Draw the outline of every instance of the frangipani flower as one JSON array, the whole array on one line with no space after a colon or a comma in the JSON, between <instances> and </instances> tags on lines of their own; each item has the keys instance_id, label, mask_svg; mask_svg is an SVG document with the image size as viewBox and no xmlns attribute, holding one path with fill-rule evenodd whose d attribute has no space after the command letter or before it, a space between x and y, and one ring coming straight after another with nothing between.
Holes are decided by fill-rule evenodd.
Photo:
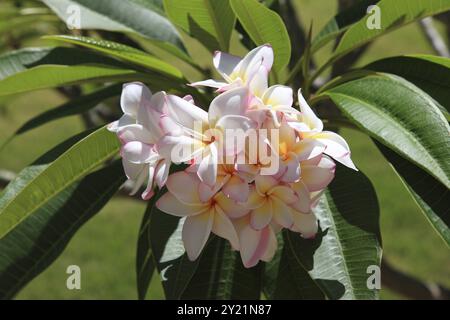
<instances>
[{"instance_id":1,"label":"frangipani flower","mask_svg":"<svg viewBox=\"0 0 450 320\"><path fill-rule=\"evenodd\" d=\"M247 214L248 210L228 198L220 191L213 196L205 201L200 201L200 181L196 174L184 172L176 172L170 176L166 184L168 191L158 200L156 204L159 209L167 213L175 216L186 217L183 227L182 234L183 242L189 259L194 260L199 256L208 239L210 232L228 240L234 250L239 250L240 246L238 236L230 218L239 218Z\"/></svg>"},{"instance_id":2,"label":"frangipani flower","mask_svg":"<svg viewBox=\"0 0 450 320\"><path fill-rule=\"evenodd\" d=\"M179 97L161 92L152 95L149 89L139 83L126 84L122 92L121 105L124 115L117 121L109 125L109 129L117 134L122 144L121 153L125 173L134 185L132 192L137 192L147 179L147 187L142 196L145 200L151 197L155 184L161 189L165 184L168 191L160 197L156 204L159 209L169 214L184 218L182 237L188 257L192 260L197 259L206 244L211 232L229 241L233 250L239 250L243 264L247 268L255 266L259 261L271 261L277 249L277 233L284 229L290 230L307 239L315 237L319 224L313 210L321 195L335 176L335 164L330 157L355 170L348 145L342 137L335 133L323 130L323 124L308 105L299 90L300 111L293 108L293 93L291 88L281 85L268 86L268 76L273 63L273 52L271 46L265 45L252 50L243 59L218 51L214 57L214 65L226 81L208 80L191 84L215 87L219 94L211 103L207 111L195 105L191 96ZM186 170L168 175L171 162L190 164ZM235 143L239 136L244 143Z\"/></svg>"},{"instance_id":3,"label":"frangipani flower","mask_svg":"<svg viewBox=\"0 0 450 320\"><path fill-rule=\"evenodd\" d=\"M252 50L243 58L237 57L224 52L216 51L213 59L213 63L217 71L221 74L225 81L226 82L217 81L211 79L190 84L193 86L206 86L215 88L221 92L238 87L248 86L253 77L259 70L262 65L266 69L266 78L272 67L274 58L273 53L273 48L269 45L263 45Z\"/></svg>"},{"instance_id":4,"label":"frangipani flower","mask_svg":"<svg viewBox=\"0 0 450 320\"><path fill-rule=\"evenodd\" d=\"M156 144L160 138L164 135L164 127L172 127L170 120L165 118L163 114L165 99L165 92L159 92L154 95L151 92L144 84L135 82L124 85L121 97L121 106L124 113L121 119L109 125L109 130L116 132L122 144L121 153L124 170L126 175L133 185L131 194L135 194L147 179L147 187L141 197L146 200L150 198L153 194L154 182L161 188L167 179L171 162L169 158L162 157L157 151ZM166 126L160 126L163 122Z\"/></svg>"},{"instance_id":5,"label":"frangipani flower","mask_svg":"<svg viewBox=\"0 0 450 320\"><path fill-rule=\"evenodd\" d=\"M191 160L198 162L198 175L201 181L211 187L216 184L219 160L228 157L236 155L240 150L230 149L226 149L231 143L226 142L227 135L225 130L232 130L245 134L253 125L252 121L248 118L244 116L248 103L249 96L247 88L236 88L220 95L213 100L211 104L208 112L176 96L171 95L167 96L168 113L169 117L173 118L183 128L186 134L174 136L169 134L162 139L158 145L161 152L167 156L172 153L172 150L179 151L183 154L177 162L185 162Z\"/></svg>"},{"instance_id":6,"label":"frangipani flower","mask_svg":"<svg viewBox=\"0 0 450 320\"><path fill-rule=\"evenodd\" d=\"M290 117L288 121L289 125L297 131L301 138L306 138L313 139L321 143L326 147L324 152L339 162L352 169L357 170L350 157L351 153L347 142L339 135L330 131L323 131L323 122L317 117L304 98L299 89L298 96L301 114L294 117Z\"/></svg>"}]
</instances>

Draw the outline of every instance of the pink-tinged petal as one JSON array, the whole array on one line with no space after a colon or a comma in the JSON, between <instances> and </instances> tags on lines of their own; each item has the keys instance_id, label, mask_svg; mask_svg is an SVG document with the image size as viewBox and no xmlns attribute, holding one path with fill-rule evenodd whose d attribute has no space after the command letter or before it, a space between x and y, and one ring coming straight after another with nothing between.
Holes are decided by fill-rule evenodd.
<instances>
[{"instance_id":1,"label":"pink-tinged petal","mask_svg":"<svg viewBox=\"0 0 450 320\"><path fill-rule=\"evenodd\" d=\"M250 268L256 265L259 261L265 254L269 246L270 237L270 233L269 226L260 231L254 230L248 223L243 225L240 229L239 233L240 245L240 252L243 263L246 268Z\"/></svg>"},{"instance_id":2,"label":"pink-tinged petal","mask_svg":"<svg viewBox=\"0 0 450 320\"><path fill-rule=\"evenodd\" d=\"M264 228L271 222L273 215L273 210L271 201L267 200L265 201L264 201L263 205L257 208L252 210L250 223L252 227L256 230L260 230Z\"/></svg>"},{"instance_id":3,"label":"pink-tinged petal","mask_svg":"<svg viewBox=\"0 0 450 320\"><path fill-rule=\"evenodd\" d=\"M284 182L291 183L298 181L300 178L300 171L301 173L300 167L300 163L295 154L291 153L290 152L289 159L285 162L286 166L286 170L282 176L281 176L280 180Z\"/></svg>"},{"instance_id":4,"label":"pink-tinged petal","mask_svg":"<svg viewBox=\"0 0 450 320\"><path fill-rule=\"evenodd\" d=\"M122 128L129 125L136 124L136 119L126 114L124 114L120 119L111 123L107 126L107 129L112 132L116 132L118 131Z\"/></svg>"},{"instance_id":5,"label":"pink-tinged petal","mask_svg":"<svg viewBox=\"0 0 450 320\"><path fill-rule=\"evenodd\" d=\"M176 123L173 119L166 115L161 115L159 119L159 126L161 129L163 135L178 136L182 135L183 134L183 130L181 126Z\"/></svg>"},{"instance_id":6,"label":"pink-tinged petal","mask_svg":"<svg viewBox=\"0 0 450 320\"><path fill-rule=\"evenodd\" d=\"M151 98L152 98L152 94L150 90L143 84L138 82L134 82L130 83L127 83L123 85L120 104L123 112L128 115L136 118L138 110L141 104L149 103Z\"/></svg>"},{"instance_id":7,"label":"pink-tinged petal","mask_svg":"<svg viewBox=\"0 0 450 320\"><path fill-rule=\"evenodd\" d=\"M167 108L167 103L166 96L167 96L166 92L162 91L155 93L152 97L150 101L150 105L152 109L153 110L159 113L165 113Z\"/></svg>"},{"instance_id":8,"label":"pink-tinged petal","mask_svg":"<svg viewBox=\"0 0 450 320\"><path fill-rule=\"evenodd\" d=\"M287 146L289 149L289 147L293 147L296 142L297 137L295 131L290 127L284 123L279 127L279 131L278 129L280 147L283 145Z\"/></svg>"},{"instance_id":9,"label":"pink-tinged petal","mask_svg":"<svg viewBox=\"0 0 450 320\"><path fill-rule=\"evenodd\" d=\"M234 227L234 226L228 217L218 205L216 205L215 208L214 220L212 230L212 232L221 237L228 240L234 250L239 250L239 241L238 236Z\"/></svg>"},{"instance_id":10,"label":"pink-tinged petal","mask_svg":"<svg viewBox=\"0 0 450 320\"><path fill-rule=\"evenodd\" d=\"M320 161L325 164L322 166L305 166L302 165L302 179L303 183L307 186L308 190L311 192L319 191L327 187L334 177L335 169L335 165L330 159L322 158L326 160Z\"/></svg>"},{"instance_id":11,"label":"pink-tinged petal","mask_svg":"<svg viewBox=\"0 0 450 320\"><path fill-rule=\"evenodd\" d=\"M249 209L250 210L256 209L257 208L263 205L266 200L266 197L257 192L257 191L254 185L250 185L249 188L249 195L247 200L243 205L244 207Z\"/></svg>"},{"instance_id":12,"label":"pink-tinged petal","mask_svg":"<svg viewBox=\"0 0 450 320\"><path fill-rule=\"evenodd\" d=\"M215 142L208 145L208 146L205 150L207 154L202 159L198 168L197 174L201 182L202 182L210 186L214 186L216 182L218 166L218 157L217 142Z\"/></svg>"},{"instance_id":13,"label":"pink-tinged petal","mask_svg":"<svg viewBox=\"0 0 450 320\"><path fill-rule=\"evenodd\" d=\"M192 261L196 260L199 256L207 241L211 232L214 220L214 216L213 212L208 211L199 215L191 216L187 217L184 223L182 233L182 237L185 248L189 259Z\"/></svg>"},{"instance_id":14,"label":"pink-tinged petal","mask_svg":"<svg viewBox=\"0 0 450 320\"><path fill-rule=\"evenodd\" d=\"M239 74L243 81L249 81L252 77L258 70L260 66L264 66L269 72L272 67L274 59L273 48L269 45L262 45L250 51L235 68L234 72Z\"/></svg>"},{"instance_id":15,"label":"pink-tinged petal","mask_svg":"<svg viewBox=\"0 0 450 320\"><path fill-rule=\"evenodd\" d=\"M319 190L321 191L313 192L312 192L310 196L311 198L311 208L315 208L319 202L325 190Z\"/></svg>"},{"instance_id":16,"label":"pink-tinged petal","mask_svg":"<svg viewBox=\"0 0 450 320\"><path fill-rule=\"evenodd\" d=\"M155 169L155 181L158 186L160 189L166 184L168 177L171 163L170 160L163 160L159 161Z\"/></svg>"},{"instance_id":17,"label":"pink-tinged petal","mask_svg":"<svg viewBox=\"0 0 450 320\"><path fill-rule=\"evenodd\" d=\"M159 125L160 121L160 118L162 114L156 111L148 106L141 106L138 111L137 119L137 123L145 127L150 133L153 143L159 139L163 134L163 133Z\"/></svg>"},{"instance_id":18,"label":"pink-tinged petal","mask_svg":"<svg viewBox=\"0 0 450 320\"><path fill-rule=\"evenodd\" d=\"M225 92L219 95L211 102L208 113L209 120L209 124L211 128L215 127L217 121L224 116L231 115L244 115L246 110L248 106L249 98L249 93L247 87L239 87Z\"/></svg>"},{"instance_id":19,"label":"pink-tinged petal","mask_svg":"<svg viewBox=\"0 0 450 320\"><path fill-rule=\"evenodd\" d=\"M140 164L132 163L122 158L122 163L124 170L126 177L131 180L136 180L147 165L148 164Z\"/></svg>"},{"instance_id":20,"label":"pink-tinged petal","mask_svg":"<svg viewBox=\"0 0 450 320\"><path fill-rule=\"evenodd\" d=\"M128 161L134 163L147 163L155 160L160 156L154 150L152 146L138 141L132 141L127 143L122 147L121 152L122 157Z\"/></svg>"},{"instance_id":21,"label":"pink-tinged petal","mask_svg":"<svg viewBox=\"0 0 450 320\"><path fill-rule=\"evenodd\" d=\"M141 196L143 200L149 200L154 194L153 187L154 189L154 180L156 168L156 164L151 164L153 165L149 165L148 172L149 172L148 177L147 186Z\"/></svg>"},{"instance_id":22,"label":"pink-tinged petal","mask_svg":"<svg viewBox=\"0 0 450 320\"><path fill-rule=\"evenodd\" d=\"M188 161L194 158L197 152L201 151L201 142L194 138L182 135L183 136L165 136L160 139L157 144L156 148L159 154L163 157L167 159L171 159L175 163L180 163Z\"/></svg>"},{"instance_id":23,"label":"pink-tinged petal","mask_svg":"<svg viewBox=\"0 0 450 320\"><path fill-rule=\"evenodd\" d=\"M141 188L148 176L148 165L136 165L138 166L142 166L142 170L138 173L137 173L133 179L129 180L132 181L132 190L130 191L130 195L135 195L140 188ZM130 169L132 167L129 162L128 164L124 165L125 172L129 171L136 170L136 168ZM122 158L122 162L125 163L123 159Z\"/></svg>"},{"instance_id":24,"label":"pink-tinged petal","mask_svg":"<svg viewBox=\"0 0 450 320\"><path fill-rule=\"evenodd\" d=\"M127 143L133 141L138 141L147 144L153 144L155 141L154 137L152 137L151 133L144 127L142 125L136 124L133 124L123 127L118 130L117 134L119 138L123 143Z\"/></svg>"},{"instance_id":25,"label":"pink-tinged petal","mask_svg":"<svg viewBox=\"0 0 450 320\"><path fill-rule=\"evenodd\" d=\"M248 214L249 213L249 209L242 205L237 203L233 200L224 195L223 192L219 192L214 196L214 200L216 203L230 218L235 219L240 218Z\"/></svg>"},{"instance_id":26,"label":"pink-tinged petal","mask_svg":"<svg viewBox=\"0 0 450 320\"><path fill-rule=\"evenodd\" d=\"M259 170L260 170L259 166L258 166L254 164L243 164L237 163L236 166L236 170L238 175L244 180L248 183L253 182L257 174L259 174Z\"/></svg>"},{"instance_id":27,"label":"pink-tinged petal","mask_svg":"<svg viewBox=\"0 0 450 320\"><path fill-rule=\"evenodd\" d=\"M300 212L293 211L294 224L291 229L293 231L301 233L301 236L306 239L313 238L316 234L318 230L318 223L316 218L314 214L313 213L309 213L305 214Z\"/></svg>"},{"instance_id":28,"label":"pink-tinged petal","mask_svg":"<svg viewBox=\"0 0 450 320\"><path fill-rule=\"evenodd\" d=\"M198 191L200 182L196 175L187 173L183 171L179 171L170 175L167 180L166 185L169 192L173 194L178 200L186 204L203 204L200 200Z\"/></svg>"},{"instance_id":29,"label":"pink-tinged petal","mask_svg":"<svg viewBox=\"0 0 450 320\"><path fill-rule=\"evenodd\" d=\"M325 153L332 157L337 161L352 169L357 170L356 166L355 166L350 157L350 150L348 145L346 141L339 135L333 132L328 131L324 131L324 132L314 135L314 138L318 140L326 145Z\"/></svg>"},{"instance_id":30,"label":"pink-tinged petal","mask_svg":"<svg viewBox=\"0 0 450 320\"><path fill-rule=\"evenodd\" d=\"M241 58L230 54L218 51L216 51L213 59L213 63L218 72L228 81L229 81L229 77L233 72L234 70L241 60Z\"/></svg>"},{"instance_id":31,"label":"pink-tinged petal","mask_svg":"<svg viewBox=\"0 0 450 320\"><path fill-rule=\"evenodd\" d=\"M305 123L303 122L294 121L290 121L289 120L288 125L296 131L300 133L305 132L306 132L310 131L310 127Z\"/></svg>"},{"instance_id":32,"label":"pink-tinged petal","mask_svg":"<svg viewBox=\"0 0 450 320\"><path fill-rule=\"evenodd\" d=\"M200 125L201 129L203 125L208 123L208 113L200 108L181 98L177 96L173 95L167 95L167 107L169 116L173 119L179 124L190 129L194 129Z\"/></svg>"},{"instance_id":33,"label":"pink-tinged petal","mask_svg":"<svg viewBox=\"0 0 450 320\"><path fill-rule=\"evenodd\" d=\"M183 99L192 104L196 104L195 103L194 99L192 95L186 95L181 99Z\"/></svg>"},{"instance_id":34,"label":"pink-tinged petal","mask_svg":"<svg viewBox=\"0 0 450 320\"><path fill-rule=\"evenodd\" d=\"M255 181L256 189L260 195L263 195L269 192L269 190L278 185L278 181L274 178L270 176L259 175L255 177Z\"/></svg>"},{"instance_id":35,"label":"pink-tinged petal","mask_svg":"<svg viewBox=\"0 0 450 320\"><path fill-rule=\"evenodd\" d=\"M291 107L293 103L293 92L291 88L286 86L280 85L275 85L268 88L264 93L262 99L265 104L269 106L275 107L282 106L287 107Z\"/></svg>"},{"instance_id":36,"label":"pink-tinged petal","mask_svg":"<svg viewBox=\"0 0 450 320\"><path fill-rule=\"evenodd\" d=\"M320 155L324 152L326 148L325 144L315 139L309 138L305 138L295 144L294 151L300 161L308 160L316 157Z\"/></svg>"},{"instance_id":37,"label":"pink-tinged petal","mask_svg":"<svg viewBox=\"0 0 450 320\"><path fill-rule=\"evenodd\" d=\"M301 89L298 92L298 97L300 109L302 113L302 118L303 122L307 124L311 130L309 131L320 132L323 130L323 124L321 120L317 117L306 101L301 93Z\"/></svg>"},{"instance_id":38,"label":"pink-tinged petal","mask_svg":"<svg viewBox=\"0 0 450 320\"><path fill-rule=\"evenodd\" d=\"M280 185L275 187L270 190L270 197L275 197L281 200L283 203L290 204L298 201L299 199L295 191L291 188L287 186L283 185Z\"/></svg>"},{"instance_id":39,"label":"pink-tinged petal","mask_svg":"<svg viewBox=\"0 0 450 320\"><path fill-rule=\"evenodd\" d=\"M156 205L158 209L168 214L180 217L196 215L204 212L209 209L209 205L203 205L205 204L197 205L189 205L180 201L170 192L167 192L157 200Z\"/></svg>"},{"instance_id":40,"label":"pink-tinged petal","mask_svg":"<svg viewBox=\"0 0 450 320\"><path fill-rule=\"evenodd\" d=\"M219 89L227 85L227 83L226 82L222 82L211 79L207 79L209 80L200 81L189 84L189 85L194 87L199 86L203 86L210 87L214 88Z\"/></svg>"},{"instance_id":41,"label":"pink-tinged petal","mask_svg":"<svg viewBox=\"0 0 450 320\"><path fill-rule=\"evenodd\" d=\"M256 96L261 98L268 87L268 76L269 72L265 66L261 65L253 76L249 83L249 88L251 93Z\"/></svg>"},{"instance_id":42,"label":"pink-tinged petal","mask_svg":"<svg viewBox=\"0 0 450 320\"><path fill-rule=\"evenodd\" d=\"M291 185L293 186L292 187L296 193L297 196L299 200L296 202L289 204L290 206L303 213L307 213L310 212L311 202L310 197L310 193L303 181L301 180Z\"/></svg>"},{"instance_id":43,"label":"pink-tinged petal","mask_svg":"<svg viewBox=\"0 0 450 320\"><path fill-rule=\"evenodd\" d=\"M202 202L206 202L208 201L218 193L222 188L225 183L229 180L230 176L228 175L226 176L218 176L216 180L216 182L214 186L210 186L205 183L201 182L199 185L199 197ZM197 170L196 170L192 172L197 172Z\"/></svg>"},{"instance_id":44,"label":"pink-tinged petal","mask_svg":"<svg viewBox=\"0 0 450 320\"><path fill-rule=\"evenodd\" d=\"M281 226L286 228L290 228L294 222L291 211L293 210L289 207L283 202L274 196L270 201L271 201L272 205L273 217L274 221Z\"/></svg>"},{"instance_id":45,"label":"pink-tinged petal","mask_svg":"<svg viewBox=\"0 0 450 320\"><path fill-rule=\"evenodd\" d=\"M278 246L276 235L272 227L268 227L269 234L268 245L264 254L261 258L262 261L269 262L272 260L277 250Z\"/></svg>"},{"instance_id":46,"label":"pink-tinged petal","mask_svg":"<svg viewBox=\"0 0 450 320\"><path fill-rule=\"evenodd\" d=\"M235 175L234 175L227 181L228 182L224 185L222 190L225 195L238 202L246 202L249 196L249 185L239 177Z\"/></svg>"}]
</instances>

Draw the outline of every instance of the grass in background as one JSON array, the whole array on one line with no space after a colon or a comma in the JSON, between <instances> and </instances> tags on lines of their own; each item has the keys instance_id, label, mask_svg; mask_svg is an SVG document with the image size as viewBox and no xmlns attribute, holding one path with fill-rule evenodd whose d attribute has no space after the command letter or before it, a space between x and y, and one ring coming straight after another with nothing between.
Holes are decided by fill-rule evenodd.
<instances>
[{"instance_id":1,"label":"grass in background","mask_svg":"<svg viewBox=\"0 0 450 320\"><path fill-rule=\"evenodd\" d=\"M141 218L145 209L145 203L124 198L115 198L96 216L86 223L74 237L62 255L45 271L20 292L17 299L136 299L135 258L137 235ZM436 281L450 287L450 251L434 231L388 164L384 160L369 138L354 130L343 130L342 133L351 146L354 162L372 181L376 188L381 208L381 227L383 239L384 254L399 269L426 281ZM82 130L82 124L78 117L69 117L29 132L13 140L0 154L0 168L12 170L17 172L51 147ZM11 98L0 103L0 134L0 144L25 122L35 115L59 104L64 101L55 91L42 91ZM411 25L376 40L358 65L362 65L382 57L407 53L432 53L417 25ZM314 18L314 33L318 32L336 10L335 0L298 0L296 3L297 11L306 27ZM82 289L71 291L66 289L66 267L72 264L80 265L82 272ZM208 52L194 40L189 40L188 46L193 56L200 61L201 65L211 67L211 58ZM148 297L154 299L163 298L160 284L155 275ZM320 65L327 57L332 47L331 45L319 52L316 60ZM245 52L234 38L231 52L241 54ZM401 298L391 292L382 289L382 298ZM199 75L195 73L189 68L182 68L190 77L198 80Z\"/></svg>"}]
</instances>

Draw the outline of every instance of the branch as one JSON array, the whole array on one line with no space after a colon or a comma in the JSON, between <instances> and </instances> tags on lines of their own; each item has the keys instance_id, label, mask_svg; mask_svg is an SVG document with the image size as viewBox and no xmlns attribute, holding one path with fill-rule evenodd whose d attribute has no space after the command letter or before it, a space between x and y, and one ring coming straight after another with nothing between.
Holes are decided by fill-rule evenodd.
<instances>
[{"instance_id":1,"label":"branch","mask_svg":"<svg viewBox=\"0 0 450 320\"><path fill-rule=\"evenodd\" d=\"M430 282L428 283L421 282L421 281L396 269L384 258L381 267L381 273L382 285L410 299L427 300L445 300L450 299L450 290L442 286L442 285Z\"/></svg>"},{"instance_id":2,"label":"branch","mask_svg":"<svg viewBox=\"0 0 450 320\"><path fill-rule=\"evenodd\" d=\"M445 57L450 57L450 53L448 48L445 42L438 31L436 29L433 23L433 18L429 17L423 19L419 22L421 29L435 52L439 55Z\"/></svg>"}]
</instances>

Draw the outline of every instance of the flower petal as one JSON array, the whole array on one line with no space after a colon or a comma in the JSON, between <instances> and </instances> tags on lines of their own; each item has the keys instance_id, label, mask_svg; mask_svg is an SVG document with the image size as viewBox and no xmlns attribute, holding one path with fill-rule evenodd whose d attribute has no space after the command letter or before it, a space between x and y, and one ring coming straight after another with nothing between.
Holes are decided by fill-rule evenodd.
<instances>
[{"instance_id":1,"label":"flower petal","mask_svg":"<svg viewBox=\"0 0 450 320\"><path fill-rule=\"evenodd\" d=\"M311 204L310 193L303 181L301 180L291 185L293 186L292 187L296 193L297 196L299 200L296 202L290 204L290 206L303 213L308 213L310 212Z\"/></svg>"},{"instance_id":2,"label":"flower petal","mask_svg":"<svg viewBox=\"0 0 450 320\"><path fill-rule=\"evenodd\" d=\"M276 236L274 231L272 227L268 226L269 239L268 240L268 245L264 254L261 258L262 261L268 262L272 260L277 250L278 245Z\"/></svg>"},{"instance_id":3,"label":"flower petal","mask_svg":"<svg viewBox=\"0 0 450 320\"><path fill-rule=\"evenodd\" d=\"M201 205L189 205L180 201L170 192L167 192L159 198L156 203L157 208L162 211L171 215L181 217L195 215L199 214L209 209L209 205L199 204Z\"/></svg>"},{"instance_id":4,"label":"flower petal","mask_svg":"<svg viewBox=\"0 0 450 320\"><path fill-rule=\"evenodd\" d=\"M223 187L222 192L228 197L238 202L246 202L248 198L249 194L249 188L248 183L244 181L239 177L237 175L233 175L227 182Z\"/></svg>"},{"instance_id":5,"label":"flower petal","mask_svg":"<svg viewBox=\"0 0 450 320\"><path fill-rule=\"evenodd\" d=\"M231 245L234 250L239 250L239 241L238 236L234 227L234 226L228 217L218 205L216 205L215 208L214 220L212 230L215 234L229 241Z\"/></svg>"},{"instance_id":6,"label":"flower petal","mask_svg":"<svg viewBox=\"0 0 450 320\"><path fill-rule=\"evenodd\" d=\"M144 103L149 103L152 96L151 92L144 84L137 82L133 82L131 83L127 83L123 85L120 104L123 112L128 115L136 118L139 107Z\"/></svg>"},{"instance_id":7,"label":"flower petal","mask_svg":"<svg viewBox=\"0 0 450 320\"><path fill-rule=\"evenodd\" d=\"M161 189L166 183L168 178L171 162L170 160L161 160L157 165L155 169L155 181L159 188Z\"/></svg>"},{"instance_id":8,"label":"flower petal","mask_svg":"<svg viewBox=\"0 0 450 320\"><path fill-rule=\"evenodd\" d=\"M282 227L289 228L293 225L294 221L291 213L292 209L283 202L274 196L272 199L271 197L273 216L273 220Z\"/></svg>"},{"instance_id":9,"label":"flower petal","mask_svg":"<svg viewBox=\"0 0 450 320\"><path fill-rule=\"evenodd\" d=\"M255 183L257 192L262 195L266 194L269 190L277 185L278 185L278 181L274 178L270 176L259 175L255 177Z\"/></svg>"},{"instance_id":10,"label":"flower petal","mask_svg":"<svg viewBox=\"0 0 450 320\"><path fill-rule=\"evenodd\" d=\"M273 211L272 204L270 200L266 200L261 206L257 208L252 210L251 215L251 219L250 223L252 227L256 230L260 230L264 228L271 222L273 215Z\"/></svg>"},{"instance_id":11,"label":"flower petal","mask_svg":"<svg viewBox=\"0 0 450 320\"><path fill-rule=\"evenodd\" d=\"M250 51L239 63L234 69L234 73L237 73L244 82L251 80L252 76L256 73L261 65L265 67L269 71L271 70L273 63L274 59L273 48L269 45L262 45Z\"/></svg>"},{"instance_id":12,"label":"flower petal","mask_svg":"<svg viewBox=\"0 0 450 320\"><path fill-rule=\"evenodd\" d=\"M207 79L209 80L200 81L189 84L189 85L194 87L199 86L203 86L210 87L214 88L219 89L227 85L227 83L226 82L222 82L211 79Z\"/></svg>"},{"instance_id":13,"label":"flower petal","mask_svg":"<svg viewBox=\"0 0 450 320\"><path fill-rule=\"evenodd\" d=\"M302 113L302 118L303 122L307 124L311 132L312 131L317 132L321 132L323 129L323 124L321 120L317 117L306 101L301 93L301 89L298 92L298 97L300 109Z\"/></svg>"},{"instance_id":14,"label":"flower petal","mask_svg":"<svg viewBox=\"0 0 450 320\"><path fill-rule=\"evenodd\" d=\"M295 202L299 200L295 192L292 188L282 185L278 185L280 186L276 186L270 190L270 196L272 197L276 197L286 204L290 204Z\"/></svg>"},{"instance_id":15,"label":"flower petal","mask_svg":"<svg viewBox=\"0 0 450 320\"><path fill-rule=\"evenodd\" d=\"M321 163L323 163L316 166L306 165L308 166L302 166L302 179L303 183L307 186L308 190L311 192L319 191L327 187L329 183L333 180L335 171L335 164L330 160L322 157Z\"/></svg>"},{"instance_id":16,"label":"flower petal","mask_svg":"<svg viewBox=\"0 0 450 320\"><path fill-rule=\"evenodd\" d=\"M269 245L270 237L270 233L269 226L260 231L254 230L251 226L244 222L242 226L239 231L240 247L240 252L243 263L246 268L250 268L256 265L259 261L265 254Z\"/></svg>"},{"instance_id":17,"label":"flower petal","mask_svg":"<svg viewBox=\"0 0 450 320\"><path fill-rule=\"evenodd\" d=\"M293 211L294 224L291 229L292 231L299 232L301 233L302 237L307 238L313 238L316 234L318 230L318 223L316 218L314 214L312 213L305 214L300 212Z\"/></svg>"},{"instance_id":18,"label":"flower petal","mask_svg":"<svg viewBox=\"0 0 450 320\"><path fill-rule=\"evenodd\" d=\"M133 124L123 127L122 127L118 130L117 134L119 138L123 143L127 143L133 141L139 141L146 144L153 144L155 141L154 137L152 137L152 135L146 128L139 124Z\"/></svg>"},{"instance_id":19,"label":"flower petal","mask_svg":"<svg viewBox=\"0 0 450 320\"><path fill-rule=\"evenodd\" d=\"M234 70L241 60L241 58L230 54L218 51L216 51L213 59L213 63L218 72L228 81L231 74L232 74Z\"/></svg>"},{"instance_id":20,"label":"flower petal","mask_svg":"<svg viewBox=\"0 0 450 320\"><path fill-rule=\"evenodd\" d=\"M156 160L159 156L157 152L155 152L152 146L138 141L132 141L127 143L122 147L121 152L122 157L130 162L135 163L147 163Z\"/></svg>"},{"instance_id":21,"label":"flower petal","mask_svg":"<svg viewBox=\"0 0 450 320\"><path fill-rule=\"evenodd\" d=\"M218 166L218 158L217 141L209 145L205 150L207 154L202 159L198 168L197 174L200 180L204 183L210 186L214 186L216 182Z\"/></svg>"},{"instance_id":22,"label":"flower petal","mask_svg":"<svg viewBox=\"0 0 450 320\"><path fill-rule=\"evenodd\" d=\"M191 216L187 217L184 223L182 233L182 237L185 248L189 259L192 261L196 260L198 258L208 239L213 226L214 216L212 212L208 211L199 215Z\"/></svg>"},{"instance_id":23,"label":"flower petal","mask_svg":"<svg viewBox=\"0 0 450 320\"><path fill-rule=\"evenodd\" d=\"M204 124L208 124L208 113L200 108L185 100L177 96L173 95L167 95L167 107L169 116L175 120L179 124L190 129L198 128L202 129Z\"/></svg>"},{"instance_id":24,"label":"flower petal","mask_svg":"<svg viewBox=\"0 0 450 320\"><path fill-rule=\"evenodd\" d=\"M242 205L237 203L233 200L224 195L223 192L219 192L214 196L214 200L216 203L224 212L226 214L231 218L233 219L240 218L248 214L249 213L249 209Z\"/></svg>"},{"instance_id":25,"label":"flower petal","mask_svg":"<svg viewBox=\"0 0 450 320\"><path fill-rule=\"evenodd\" d=\"M244 115L246 110L248 106L249 98L249 93L247 87L240 87L227 91L219 95L211 102L208 113L209 120L209 124L211 128L215 127L218 120L224 116L231 115Z\"/></svg>"},{"instance_id":26,"label":"flower petal","mask_svg":"<svg viewBox=\"0 0 450 320\"><path fill-rule=\"evenodd\" d=\"M324 132L314 135L314 138L318 140L327 146L324 152L332 157L337 161L343 164L352 169L357 170L357 169L350 158L350 150L348 145L346 141L339 135L333 132L328 131L324 131Z\"/></svg>"},{"instance_id":27,"label":"flower petal","mask_svg":"<svg viewBox=\"0 0 450 320\"><path fill-rule=\"evenodd\" d=\"M279 106L282 107L291 107L293 103L293 92L291 88L283 85L275 85L268 88L264 93L262 99L265 105L275 107Z\"/></svg>"},{"instance_id":28,"label":"flower petal","mask_svg":"<svg viewBox=\"0 0 450 320\"><path fill-rule=\"evenodd\" d=\"M178 200L186 204L203 204L200 200L198 191L200 182L196 175L187 173L183 171L179 171L170 175L167 180L166 185L169 192L173 194Z\"/></svg>"},{"instance_id":29,"label":"flower petal","mask_svg":"<svg viewBox=\"0 0 450 320\"><path fill-rule=\"evenodd\" d=\"M301 161L308 160L314 158L318 156L324 152L326 147L325 144L315 139L311 138L305 138L295 144L294 151L296 153L299 160Z\"/></svg>"},{"instance_id":30,"label":"flower petal","mask_svg":"<svg viewBox=\"0 0 450 320\"><path fill-rule=\"evenodd\" d=\"M267 90L268 86L268 76L269 72L267 68L265 66L261 65L253 76L249 83L249 87L250 91L254 96L262 98L265 91Z\"/></svg>"}]
</instances>

